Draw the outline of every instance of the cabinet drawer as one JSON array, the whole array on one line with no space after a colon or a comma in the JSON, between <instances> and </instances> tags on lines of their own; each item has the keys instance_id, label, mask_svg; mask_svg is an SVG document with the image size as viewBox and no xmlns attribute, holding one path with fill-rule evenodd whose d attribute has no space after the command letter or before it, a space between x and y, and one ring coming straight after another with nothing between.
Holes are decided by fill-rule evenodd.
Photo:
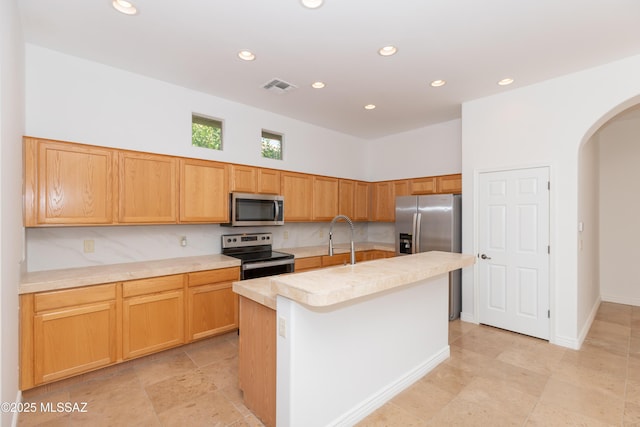
<instances>
[{"instance_id":1,"label":"cabinet drawer","mask_svg":"<svg viewBox=\"0 0 640 427\"><path fill-rule=\"evenodd\" d=\"M98 302L112 300L116 298L116 284L105 284L72 289L69 289L39 293L34 295L34 312L40 312L60 308L81 305Z\"/></svg>"},{"instance_id":2,"label":"cabinet drawer","mask_svg":"<svg viewBox=\"0 0 640 427\"><path fill-rule=\"evenodd\" d=\"M331 256L322 256L322 266L325 267L339 265L345 265L350 263L350 253L344 253Z\"/></svg>"},{"instance_id":3,"label":"cabinet drawer","mask_svg":"<svg viewBox=\"0 0 640 427\"><path fill-rule=\"evenodd\" d=\"M295 271L301 271L309 269L322 268L322 257L308 257L304 258L295 259Z\"/></svg>"},{"instance_id":4,"label":"cabinet drawer","mask_svg":"<svg viewBox=\"0 0 640 427\"><path fill-rule=\"evenodd\" d=\"M183 286L184 275L180 274L178 275L164 276L130 281L123 283L123 297L127 298L128 297L172 290L181 289Z\"/></svg>"},{"instance_id":5,"label":"cabinet drawer","mask_svg":"<svg viewBox=\"0 0 640 427\"><path fill-rule=\"evenodd\" d=\"M189 287L215 283L236 281L240 280L240 269L237 267L228 268L188 273L188 285Z\"/></svg>"}]
</instances>

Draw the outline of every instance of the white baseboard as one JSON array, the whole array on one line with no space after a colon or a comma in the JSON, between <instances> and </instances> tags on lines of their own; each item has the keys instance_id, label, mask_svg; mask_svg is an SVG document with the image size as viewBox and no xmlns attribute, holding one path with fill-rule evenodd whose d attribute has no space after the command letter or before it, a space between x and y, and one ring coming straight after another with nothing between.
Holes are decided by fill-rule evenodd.
<instances>
[{"instance_id":1,"label":"white baseboard","mask_svg":"<svg viewBox=\"0 0 640 427\"><path fill-rule=\"evenodd\" d=\"M592 324L595 319L601 300L600 298L597 298L592 308L588 317L583 325L577 338L571 338L556 336L553 342L555 344L566 347L576 350L580 349L587 335Z\"/></svg>"},{"instance_id":2,"label":"white baseboard","mask_svg":"<svg viewBox=\"0 0 640 427\"><path fill-rule=\"evenodd\" d=\"M640 306L640 298L631 298L626 296L624 297L609 295L601 295L601 297L602 301L607 302L616 303L620 304L636 306Z\"/></svg>"},{"instance_id":3,"label":"white baseboard","mask_svg":"<svg viewBox=\"0 0 640 427\"><path fill-rule=\"evenodd\" d=\"M473 314L462 312L460 315L460 320L463 321L470 323L479 324L476 320Z\"/></svg>"},{"instance_id":4,"label":"white baseboard","mask_svg":"<svg viewBox=\"0 0 640 427\"><path fill-rule=\"evenodd\" d=\"M389 384L384 388L379 391L329 424L331 426L352 426L365 418L401 392L413 384L444 361L450 357L450 349L448 345L431 358L421 364L401 378L394 382Z\"/></svg>"}]
</instances>

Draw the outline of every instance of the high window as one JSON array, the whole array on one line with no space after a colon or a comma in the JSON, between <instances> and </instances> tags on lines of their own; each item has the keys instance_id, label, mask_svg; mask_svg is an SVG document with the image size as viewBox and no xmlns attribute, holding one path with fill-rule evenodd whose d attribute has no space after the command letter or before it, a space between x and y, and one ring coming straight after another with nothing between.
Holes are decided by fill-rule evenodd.
<instances>
[{"instance_id":1,"label":"high window","mask_svg":"<svg viewBox=\"0 0 640 427\"><path fill-rule=\"evenodd\" d=\"M222 121L197 115L192 115L192 145L194 146L218 150L222 150Z\"/></svg>"},{"instance_id":2,"label":"high window","mask_svg":"<svg viewBox=\"0 0 640 427\"><path fill-rule=\"evenodd\" d=\"M263 157L275 159L282 160L283 150L283 135L263 130L262 133L262 146L261 151Z\"/></svg>"}]
</instances>

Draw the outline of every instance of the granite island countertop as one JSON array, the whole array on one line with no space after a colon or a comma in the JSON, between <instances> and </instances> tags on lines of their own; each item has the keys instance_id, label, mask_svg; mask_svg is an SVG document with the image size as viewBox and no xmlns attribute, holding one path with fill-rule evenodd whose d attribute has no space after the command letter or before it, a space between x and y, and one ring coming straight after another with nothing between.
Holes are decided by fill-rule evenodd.
<instances>
[{"instance_id":1,"label":"granite island countertop","mask_svg":"<svg viewBox=\"0 0 640 427\"><path fill-rule=\"evenodd\" d=\"M233 287L234 292L273 309L276 309L276 296L280 295L305 305L320 307L328 306L393 289L418 281L444 274L457 269L475 264L475 256L455 253L433 251L419 254L363 262L352 265L325 268L318 270L234 282Z\"/></svg>"}]
</instances>

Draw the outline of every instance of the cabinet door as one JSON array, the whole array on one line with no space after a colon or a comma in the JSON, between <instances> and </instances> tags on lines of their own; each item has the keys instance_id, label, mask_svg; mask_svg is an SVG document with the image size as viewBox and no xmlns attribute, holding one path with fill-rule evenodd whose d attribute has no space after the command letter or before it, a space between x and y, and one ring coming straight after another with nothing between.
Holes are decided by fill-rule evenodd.
<instances>
[{"instance_id":1,"label":"cabinet door","mask_svg":"<svg viewBox=\"0 0 640 427\"><path fill-rule=\"evenodd\" d=\"M116 301L106 301L75 307L67 307L36 314L34 318L34 336L33 340L34 358L34 381L36 385L51 381L112 364L116 362Z\"/></svg>"},{"instance_id":2,"label":"cabinet door","mask_svg":"<svg viewBox=\"0 0 640 427\"><path fill-rule=\"evenodd\" d=\"M339 180L335 178L316 176L312 178L314 183L313 192L313 198L314 202L313 209L313 219L317 221L330 221L338 214L339 200Z\"/></svg>"},{"instance_id":3,"label":"cabinet door","mask_svg":"<svg viewBox=\"0 0 640 427\"><path fill-rule=\"evenodd\" d=\"M394 202L393 204L395 205L395 197L400 196L405 196L410 195L409 185L409 181L407 180L398 180L393 182L394 190ZM395 216L395 207L394 208L394 218Z\"/></svg>"},{"instance_id":4,"label":"cabinet door","mask_svg":"<svg viewBox=\"0 0 640 427\"><path fill-rule=\"evenodd\" d=\"M282 192L284 197L285 209L284 215L285 221L311 221L313 217L313 176L309 175L291 172L281 172Z\"/></svg>"},{"instance_id":5,"label":"cabinet door","mask_svg":"<svg viewBox=\"0 0 640 427\"><path fill-rule=\"evenodd\" d=\"M123 283L122 331L123 335L123 358L127 359L152 353L184 343L184 302L183 275L172 275L132 281Z\"/></svg>"},{"instance_id":6,"label":"cabinet door","mask_svg":"<svg viewBox=\"0 0 640 427\"><path fill-rule=\"evenodd\" d=\"M257 190L257 168L249 166L239 165L232 165L230 171L231 178L230 181L230 190L236 192L255 193Z\"/></svg>"},{"instance_id":7,"label":"cabinet door","mask_svg":"<svg viewBox=\"0 0 640 427\"><path fill-rule=\"evenodd\" d=\"M395 220L395 198L394 183L390 181L386 181L384 182L378 182L373 184L373 208L372 217L373 221L392 222Z\"/></svg>"},{"instance_id":8,"label":"cabinet door","mask_svg":"<svg viewBox=\"0 0 640 427\"><path fill-rule=\"evenodd\" d=\"M180 223L224 223L229 221L228 165L222 163L189 159L180 159Z\"/></svg>"},{"instance_id":9,"label":"cabinet door","mask_svg":"<svg viewBox=\"0 0 640 427\"><path fill-rule=\"evenodd\" d=\"M410 180L410 191L412 195L433 194L437 192L436 177L426 177L422 178L416 178Z\"/></svg>"},{"instance_id":10,"label":"cabinet door","mask_svg":"<svg viewBox=\"0 0 640 427\"><path fill-rule=\"evenodd\" d=\"M238 296L232 290L232 282L240 279L240 270L236 267L223 269L188 273L189 288L188 293L188 328L189 340L194 340L233 330L238 328Z\"/></svg>"},{"instance_id":11,"label":"cabinet door","mask_svg":"<svg viewBox=\"0 0 640 427\"><path fill-rule=\"evenodd\" d=\"M173 157L132 152L119 152L119 223L177 223L176 209L177 201L177 159Z\"/></svg>"},{"instance_id":12,"label":"cabinet door","mask_svg":"<svg viewBox=\"0 0 640 427\"><path fill-rule=\"evenodd\" d=\"M314 256L316 257L296 258L295 262L294 271L299 272L311 270L318 269L322 267L322 256Z\"/></svg>"},{"instance_id":13,"label":"cabinet door","mask_svg":"<svg viewBox=\"0 0 640 427\"><path fill-rule=\"evenodd\" d=\"M353 219L356 221L369 221L370 205L370 184L365 182L359 181L355 183L354 202L354 206Z\"/></svg>"},{"instance_id":14,"label":"cabinet door","mask_svg":"<svg viewBox=\"0 0 640 427\"><path fill-rule=\"evenodd\" d=\"M438 176L437 179L437 193L445 193L460 194L462 191L462 181L461 174L456 174L452 175Z\"/></svg>"},{"instance_id":15,"label":"cabinet door","mask_svg":"<svg viewBox=\"0 0 640 427\"><path fill-rule=\"evenodd\" d=\"M257 192L263 194L275 194L279 195L281 192L281 178L280 171L271 169L265 169L259 168L257 172L258 174L257 188Z\"/></svg>"},{"instance_id":16,"label":"cabinet door","mask_svg":"<svg viewBox=\"0 0 640 427\"><path fill-rule=\"evenodd\" d=\"M351 180L339 179L339 213L347 216L353 220L355 220L354 210L355 200L354 202L355 190L355 182Z\"/></svg>"},{"instance_id":17,"label":"cabinet door","mask_svg":"<svg viewBox=\"0 0 640 427\"><path fill-rule=\"evenodd\" d=\"M25 138L25 163L24 167L25 179L25 226L33 226L41 224L75 225L110 224L114 222L114 208L113 195L115 182L114 173L116 157L115 151L110 149L59 142Z\"/></svg>"},{"instance_id":18,"label":"cabinet door","mask_svg":"<svg viewBox=\"0 0 640 427\"><path fill-rule=\"evenodd\" d=\"M236 329L238 328L238 295L233 292L231 283L223 283L200 286L189 289L189 299L188 303L189 311L189 339L192 340L200 339Z\"/></svg>"}]
</instances>

